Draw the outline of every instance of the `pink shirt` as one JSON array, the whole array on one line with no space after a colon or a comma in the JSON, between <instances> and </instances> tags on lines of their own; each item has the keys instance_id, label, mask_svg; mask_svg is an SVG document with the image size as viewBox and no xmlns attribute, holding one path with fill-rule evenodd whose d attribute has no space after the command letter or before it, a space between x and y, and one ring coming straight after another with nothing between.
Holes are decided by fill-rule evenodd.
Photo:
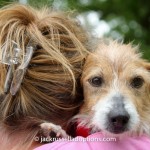
<instances>
[{"instance_id":1,"label":"pink shirt","mask_svg":"<svg viewBox=\"0 0 150 150\"><path fill-rule=\"evenodd\" d=\"M150 150L150 138L144 135L139 137L127 137L122 139L122 140L117 139L113 139L111 142L111 139L107 138L103 139L105 137L100 133L96 133L91 135L90 135L87 137L86 138L79 136L73 139L73 141L58 141L48 144L46 144L35 149L33 150ZM101 141L97 141L95 140L100 140ZM88 140L92 140L93 141L90 141Z\"/></svg>"}]
</instances>

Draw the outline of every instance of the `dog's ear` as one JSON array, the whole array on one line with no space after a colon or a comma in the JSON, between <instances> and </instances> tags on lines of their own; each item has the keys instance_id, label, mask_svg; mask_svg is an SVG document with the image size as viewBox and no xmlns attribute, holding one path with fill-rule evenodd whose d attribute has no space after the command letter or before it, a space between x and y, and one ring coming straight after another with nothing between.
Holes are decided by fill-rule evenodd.
<instances>
[{"instance_id":1,"label":"dog's ear","mask_svg":"<svg viewBox=\"0 0 150 150\"><path fill-rule=\"evenodd\" d=\"M143 62L143 64L144 68L148 70L149 72L150 70L150 62Z\"/></svg>"}]
</instances>

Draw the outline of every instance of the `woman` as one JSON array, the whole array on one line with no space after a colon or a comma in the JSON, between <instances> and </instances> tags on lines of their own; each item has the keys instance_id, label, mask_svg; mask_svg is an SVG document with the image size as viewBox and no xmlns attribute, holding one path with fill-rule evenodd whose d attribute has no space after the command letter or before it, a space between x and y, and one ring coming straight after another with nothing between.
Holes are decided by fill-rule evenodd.
<instances>
[{"instance_id":1,"label":"woman","mask_svg":"<svg viewBox=\"0 0 150 150\"><path fill-rule=\"evenodd\" d=\"M29 6L13 4L0 9L0 46L1 48L0 53L1 57L0 70L0 106L1 138L1 149L19 148L24 149L28 149L29 147L34 141L35 136L40 136L43 132L41 133L40 123L49 122L59 126L60 124L63 129L66 129L68 120L75 114L76 114L82 102L82 93L79 82L83 63L87 53L86 48L87 36L78 23L70 18L68 15L61 12L54 12L44 8L40 10L35 9Z\"/></svg>"}]
</instances>

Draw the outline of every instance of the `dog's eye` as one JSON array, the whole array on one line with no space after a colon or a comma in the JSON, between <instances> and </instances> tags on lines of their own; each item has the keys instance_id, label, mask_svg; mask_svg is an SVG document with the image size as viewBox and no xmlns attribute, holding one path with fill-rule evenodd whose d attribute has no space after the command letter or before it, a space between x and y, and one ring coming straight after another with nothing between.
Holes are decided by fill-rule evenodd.
<instances>
[{"instance_id":1,"label":"dog's eye","mask_svg":"<svg viewBox=\"0 0 150 150\"><path fill-rule=\"evenodd\" d=\"M131 82L131 86L134 88L139 88L143 85L144 81L143 78L140 77L136 77L132 79Z\"/></svg>"},{"instance_id":2,"label":"dog's eye","mask_svg":"<svg viewBox=\"0 0 150 150\"><path fill-rule=\"evenodd\" d=\"M103 84L103 78L101 77L94 77L90 79L89 78L89 82L92 86L99 87Z\"/></svg>"}]
</instances>

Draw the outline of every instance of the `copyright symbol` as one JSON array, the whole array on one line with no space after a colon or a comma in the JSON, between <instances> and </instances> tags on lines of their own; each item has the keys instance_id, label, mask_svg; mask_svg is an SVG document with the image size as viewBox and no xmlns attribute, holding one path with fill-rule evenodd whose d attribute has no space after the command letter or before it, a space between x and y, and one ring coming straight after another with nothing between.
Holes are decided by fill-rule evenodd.
<instances>
[{"instance_id":1,"label":"copyright symbol","mask_svg":"<svg viewBox=\"0 0 150 150\"><path fill-rule=\"evenodd\" d=\"M35 136L37 137L34 137L34 141L39 141L39 137Z\"/></svg>"}]
</instances>

